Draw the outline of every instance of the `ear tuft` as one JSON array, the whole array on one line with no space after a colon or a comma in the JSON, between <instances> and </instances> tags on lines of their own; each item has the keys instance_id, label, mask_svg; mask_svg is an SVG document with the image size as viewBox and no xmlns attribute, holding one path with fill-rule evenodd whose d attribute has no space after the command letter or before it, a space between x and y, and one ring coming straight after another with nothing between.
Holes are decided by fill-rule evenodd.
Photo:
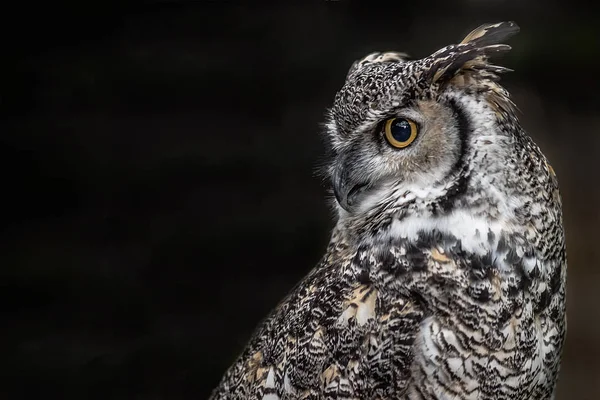
<instances>
[{"instance_id":1,"label":"ear tuft","mask_svg":"<svg viewBox=\"0 0 600 400\"><path fill-rule=\"evenodd\" d=\"M494 74L502 73L509 70L488 63L489 58L509 51L511 47L500 42L517 33L520 28L513 22L502 22L500 23L482 25L467 35L460 44L448 46L436 52L426 59L430 65L426 74L430 84L441 85L450 81L456 76L461 73L486 71L480 75L492 79Z\"/></svg>"},{"instance_id":2,"label":"ear tuft","mask_svg":"<svg viewBox=\"0 0 600 400\"><path fill-rule=\"evenodd\" d=\"M509 38L519 32L519 28L517 24L512 21L503 22L492 24L484 24L470 32L462 41L460 44L472 43L477 47L482 47L497 44Z\"/></svg>"}]
</instances>

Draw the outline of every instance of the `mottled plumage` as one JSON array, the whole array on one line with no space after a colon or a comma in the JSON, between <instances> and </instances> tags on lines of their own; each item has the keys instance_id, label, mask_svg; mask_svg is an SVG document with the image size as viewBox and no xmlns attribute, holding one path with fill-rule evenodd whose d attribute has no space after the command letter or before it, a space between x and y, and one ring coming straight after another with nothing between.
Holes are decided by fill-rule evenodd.
<instances>
[{"instance_id":1,"label":"mottled plumage","mask_svg":"<svg viewBox=\"0 0 600 400\"><path fill-rule=\"evenodd\" d=\"M519 30L513 22L480 26L457 45L448 46L421 60L408 61L401 53L372 54L352 66L328 116L326 132L331 151L325 174L331 179L339 218L324 258L260 326L239 359L234 362L210 399L509 399L553 399L566 327L565 310L566 261L560 197L555 174L542 153L520 126L507 92L497 84L498 74L507 69L488 63L490 57L511 49L500 42ZM399 118L417 126L418 136L404 148L396 148L386 141L384 122Z\"/></svg>"}]
</instances>

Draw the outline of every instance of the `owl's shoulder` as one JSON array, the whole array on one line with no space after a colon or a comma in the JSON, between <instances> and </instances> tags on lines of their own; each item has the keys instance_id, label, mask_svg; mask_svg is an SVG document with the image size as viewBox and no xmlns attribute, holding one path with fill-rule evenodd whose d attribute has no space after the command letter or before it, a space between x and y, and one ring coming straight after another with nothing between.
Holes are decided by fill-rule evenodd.
<instances>
[{"instance_id":1,"label":"owl's shoulder","mask_svg":"<svg viewBox=\"0 0 600 400\"><path fill-rule=\"evenodd\" d=\"M219 399L220 393L228 398L260 399L309 398L327 395L333 398L352 396L361 398L384 397L404 391L410 376L410 367L413 357L411 347L418 333L419 325L424 317L424 311L418 301L405 293L391 293L382 283L370 280L368 274L361 274L360 258L365 254L333 240L328 253L319 264L277 307L258 329L244 352L230 369L212 398Z\"/></svg>"}]
</instances>

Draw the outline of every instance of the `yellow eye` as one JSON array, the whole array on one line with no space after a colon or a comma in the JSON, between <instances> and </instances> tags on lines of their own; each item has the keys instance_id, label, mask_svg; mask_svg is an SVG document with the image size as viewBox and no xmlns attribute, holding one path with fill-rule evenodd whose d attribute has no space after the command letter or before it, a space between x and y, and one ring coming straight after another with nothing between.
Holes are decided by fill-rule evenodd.
<instances>
[{"instance_id":1,"label":"yellow eye","mask_svg":"<svg viewBox=\"0 0 600 400\"><path fill-rule=\"evenodd\" d=\"M404 148L410 145L415 139L417 135L417 125L412 121L405 118L391 118L386 121L384 129L386 140L393 146L397 148Z\"/></svg>"}]
</instances>

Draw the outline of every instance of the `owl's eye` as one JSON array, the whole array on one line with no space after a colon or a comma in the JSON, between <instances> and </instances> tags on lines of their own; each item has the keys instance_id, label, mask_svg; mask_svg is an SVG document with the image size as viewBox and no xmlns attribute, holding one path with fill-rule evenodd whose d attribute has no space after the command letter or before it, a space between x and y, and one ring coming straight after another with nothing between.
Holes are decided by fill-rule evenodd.
<instances>
[{"instance_id":1,"label":"owl's eye","mask_svg":"<svg viewBox=\"0 0 600 400\"><path fill-rule=\"evenodd\" d=\"M417 125L412 121L405 118L391 118L386 121L384 128L386 140L394 147L399 148L404 148L411 144L415 139L417 135Z\"/></svg>"}]
</instances>

